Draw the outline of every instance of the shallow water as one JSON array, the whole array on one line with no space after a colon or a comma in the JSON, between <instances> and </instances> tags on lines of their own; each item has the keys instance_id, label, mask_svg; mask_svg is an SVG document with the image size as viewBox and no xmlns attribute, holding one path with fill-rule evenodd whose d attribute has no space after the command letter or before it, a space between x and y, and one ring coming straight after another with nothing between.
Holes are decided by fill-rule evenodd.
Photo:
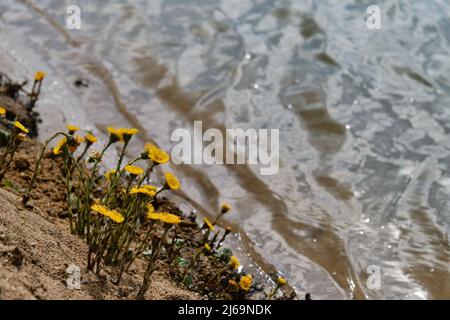
<instances>
[{"instance_id":1,"label":"shallow water","mask_svg":"<svg viewBox=\"0 0 450 320\"><path fill-rule=\"evenodd\" d=\"M262 176L255 166L183 165L170 168L182 178L185 192L179 195L185 205L193 206L202 213L214 212L222 201L229 201L234 209L224 224L234 225L243 251L267 272L276 269L283 273L300 295L310 291L314 298L450 298L450 249L448 235L450 224L450 141L448 137L450 129L450 3L444 0L422 1L375 1L382 9L381 30L369 30L366 26L366 4L362 1L244 1L240 0L180 1L101 1L3 0L0 5L0 36L10 55L31 67L49 67L48 88L41 102L48 118L53 118L47 104L55 99L63 104L69 121L84 119L98 131L109 125L139 127L141 143L152 140L163 146L173 146L169 136L175 128L192 128L193 120L202 120L204 128L275 128L280 130L280 172L273 176ZM66 4L77 4L82 7L82 31L66 30L64 16ZM367 268L372 265L381 269L380 289L369 289ZM88 80L89 88L76 88L72 83L79 78ZM52 90L63 86L66 91Z\"/></svg>"}]
</instances>

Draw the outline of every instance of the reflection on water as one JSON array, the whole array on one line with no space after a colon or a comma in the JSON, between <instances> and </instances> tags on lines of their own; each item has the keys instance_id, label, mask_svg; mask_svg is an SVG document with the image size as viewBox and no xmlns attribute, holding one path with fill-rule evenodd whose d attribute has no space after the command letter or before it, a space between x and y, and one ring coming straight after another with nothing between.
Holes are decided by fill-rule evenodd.
<instances>
[{"instance_id":1,"label":"reflection on water","mask_svg":"<svg viewBox=\"0 0 450 320\"><path fill-rule=\"evenodd\" d=\"M172 169L182 176L186 193L179 196L205 214L211 212L225 199L236 208L227 220L241 231L242 247L263 267L273 266L282 272L299 293L310 292L317 298L450 298L449 242L450 210L450 87L449 83L450 67L450 5L443 0L423 1L376 1L382 10L382 30L367 30L365 23L365 3L357 0L333 1L206 0L202 1L157 0L113 1L82 1L82 31L69 31L64 28L65 3L54 0L6 0L0 4L0 34L19 37L53 68L54 79L67 79L67 85L80 99L79 105L98 129L111 124L141 128L141 142L152 139L164 146L170 145L170 132L179 127L191 128L194 120L202 120L204 128L279 128L281 138L281 168L276 176L261 176L255 168L248 166L177 166ZM380 266L382 275L380 290L367 288L367 268L371 265ZM88 80L90 88L76 88L70 84L80 78Z\"/></svg>"}]
</instances>

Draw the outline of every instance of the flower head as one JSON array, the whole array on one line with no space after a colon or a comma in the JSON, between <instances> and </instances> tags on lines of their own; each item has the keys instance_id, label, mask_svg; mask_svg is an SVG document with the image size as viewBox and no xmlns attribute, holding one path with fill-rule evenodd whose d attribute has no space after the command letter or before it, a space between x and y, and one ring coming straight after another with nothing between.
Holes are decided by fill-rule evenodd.
<instances>
[{"instance_id":1,"label":"flower head","mask_svg":"<svg viewBox=\"0 0 450 320\"><path fill-rule=\"evenodd\" d=\"M240 263L238 259L237 259L234 255L230 257L229 265L230 265L233 270L236 270L240 265Z\"/></svg>"},{"instance_id":2,"label":"flower head","mask_svg":"<svg viewBox=\"0 0 450 320\"><path fill-rule=\"evenodd\" d=\"M162 164L167 162L170 160L170 156L165 152L154 145L150 143L149 143L145 145L144 150L145 150L144 154L144 158L148 158L150 159L154 162L158 164Z\"/></svg>"},{"instance_id":3,"label":"flower head","mask_svg":"<svg viewBox=\"0 0 450 320\"><path fill-rule=\"evenodd\" d=\"M136 134L137 134L138 130L134 128L122 128L118 129L118 130L121 135L123 141L128 142L131 138L133 136Z\"/></svg>"},{"instance_id":4,"label":"flower head","mask_svg":"<svg viewBox=\"0 0 450 320\"><path fill-rule=\"evenodd\" d=\"M133 187L130 191L130 194L142 194L147 195L151 197L152 197L157 193L147 188L142 187L138 188L137 187Z\"/></svg>"},{"instance_id":5,"label":"flower head","mask_svg":"<svg viewBox=\"0 0 450 320\"><path fill-rule=\"evenodd\" d=\"M253 277L249 274L250 275L245 275L241 277L239 284L240 288L245 291L248 291L250 288L253 282Z\"/></svg>"},{"instance_id":6,"label":"flower head","mask_svg":"<svg viewBox=\"0 0 450 320\"><path fill-rule=\"evenodd\" d=\"M211 248L209 244L207 242L206 244L205 242L204 247L206 250L206 251L210 252L211 250Z\"/></svg>"},{"instance_id":7,"label":"flower head","mask_svg":"<svg viewBox=\"0 0 450 320\"><path fill-rule=\"evenodd\" d=\"M45 78L46 74L45 72L41 71L37 71L35 74L35 81L41 81Z\"/></svg>"},{"instance_id":8,"label":"flower head","mask_svg":"<svg viewBox=\"0 0 450 320\"><path fill-rule=\"evenodd\" d=\"M18 121L14 121L13 123L12 121L13 126L17 128L24 133L29 133L29 130L22 124Z\"/></svg>"},{"instance_id":9,"label":"flower head","mask_svg":"<svg viewBox=\"0 0 450 320\"><path fill-rule=\"evenodd\" d=\"M112 176L115 175L116 171L115 169L113 169L109 170L109 171L105 173L105 178L109 181L111 181Z\"/></svg>"},{"instance_id":10,"label":"flower head","mask_svg":"<svg viewBox=\"0 0 450 320\"><path fill-rule=\"evenodd\" d=\"M96 142L97 142L97 138L92 134L91 133L87 133L84 138L85 138L85 139L88 144L92 144Z\"/></svg>"},{"instance_id":11,"label":"flower head","mask_svg":"<svg viewBox=\"0 0 450 320\"><path fill-rule=\"evenodd\" d=\"M5 108L0 106L0 116L4 116L6 113L6 109Z\"/></svg>"},{"instance_id":12,"label":"flower head","mask_svg":"<svg viewBox=\"0 0 450 320\"><path fill-rule=\"evenodd\" d=\"M67 143L67 139L66 137L62 137L57 143L53 149L53 153L54 155L58 155L62 153L63 146L64 147Z\"/></svg>"},{"instance_id":13,"label":"flower head","mask_svg":"<svg viewBox=\"0 0 450 320\"><path fill-rule=\"evenodd\" d=\"M154 213L155 211L154 207L150 202L149 205L148 203L146 207L147 209L147 213Z\"/></svg>"},{"instance_id":14,"label":"flower head","mask_svg":"<svg viewBox=\"0 0 450 320\"><path fill-rule=\"evenodd\" d=\"M164 212L157 212L159 213L152 212L148 212L147 215L148 219L159 220L165 222L163 223L172 224L177 224L181 222L182 221L180 217L176 215L170 213Z\"/></svg>"},{"instance_id":15,"label":"flower head","mask_svg":"<svg viewBox=\"0 0 450 320\"><path fill-rule=\"evenodd\" d=\"M111 210L106 207L102 205L96 204L95 204L91 206L91 208L92 210L97 212L105 216L106 216L112 220L117 223L122 223L124 220L124 218L122 214L121 214L115 210Z\"/></svg>"},{"instance_id":16,"label":"flower head","mask_svg":"<svg viewBox=\"0 0 450 320\"><path fill-rule=\"evenodd\" d=\"M107 129L110 134L110 143L113 143L118 141L127 142L130 140L133 135L137 134L138 130L134 128L118 128L108 127Z\"/></svg>"},{"instance_id":17,"label":"flower head","mask_svg":"<svg viewBox=\"0 0 450 320\"><path fill-rule=\"evenodd\" d=\"M141 168L136 166L130 165L126 165L125 167L125 171L126 171L132 175L136 176L140 175L144 173L144 170Z\"/></svg>"},{"instance_id":18,"label":"flower head","mask_svg":"<svg viewBox=\"0 0 450 320\"><path fill-rule=\"evenodd\" d=\"M157 189L157 187L150 185L142 185L141 188L144 188L151 191L156 193Z\"/></svg>"},{"instance_id":19,"label":"flower head","mask_svg":"<svg viewBox=\"0 0 450 320\"><path fill-rule=\"evenodd\" d=\"M67 130L68 128L69 134L73 135L75 132L79 130L79 127L74 125L69 124L69 125L66 126Z\"/></svg>"},{"instance_id":20,"label":"flower head","mask_svg":"<svg viewBox=\"0 0 450 320\"><path fill-rule=\"evenodd\" d=\"M170 172L166 172L165 175L166 183L169 188L173 190L178 190L180 187L180 183L178 179L171 173Z\"/></svg>"},{"instance_id":21,"label":"flower head","mask_svg":"<svg viewBox=\"0 0 450 320\"><path fill-rule=\"evenodd\" d=\"M231 210L231 206L227 203L223 203L225 204L222 204L221 209L221 214L224 214L230 211Z\"/></svg>"},{"instance_id":22,"label":"flower head","mask_svg":"<svg viewBox=\"0 0 450 320\"><path fill-rule=\"evenodd\" d=\"M69 141L69 150L71 153L75 152L79 145L83 143L84 142L84 138L78 135L74 135L72 140L71 138Z\"/></svg>"},{"instance_id":23,"label":"flower head","mask_svg":"<svg viewBox=\"0 0 450 320\"><path fill-rule=\"evenodd\" d=\"M280 286L285 285L287 283L286 279L280 276L279 278L278 276L277 282Z\"/></svg>"},{"instance_id":24,"label":"flower head","mask_svg":"<svg viewBox=\"0 0 450 320\"><path fill-rule=\"evenodd\" d=\"M212 232L214 230L214 226L205 216L204 221L204 227L208 227Z\"/></svg>"},{"instance_id":25,"label":"flower head","mask_svg":"<svg viewBox=\"0 0 450 320\"><path fill-rule=\"evenodd\" d=\"M108 127L107 129L110 134L110 143L114 143L118 141L123 141L123 137L118 128Z\"/></svg>"}]
</instances>

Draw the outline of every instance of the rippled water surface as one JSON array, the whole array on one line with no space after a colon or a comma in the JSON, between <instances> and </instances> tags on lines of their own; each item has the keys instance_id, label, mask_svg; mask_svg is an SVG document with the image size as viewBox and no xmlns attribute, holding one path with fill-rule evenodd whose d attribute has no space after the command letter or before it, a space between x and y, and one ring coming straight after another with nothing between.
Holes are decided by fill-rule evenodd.
<instances>
[{"instance_id":1,"label":"rippled water surface","mask_svg":"<svg viewBox=\"0 0 450 320\"><path fill-rule=\"evenodd\" d=\"M47 66L49 75L42 104L58 98L72 114L84 113L93 127L102 130L107 125L134 126L141 129L140 143L153 140L162 146L171 146L170 135L175 128L192 128L193 120L202 120L204 128L275 128L280 130L280 172L275 176L260 176L258 167L242 165L229 166L183 165L170 168L183 178L184 192L180 196L183 202L206 214L215 210L223 200L230 202L234 209L224 224L232 224L238 233L241 247L265 271L280 270L300 295L310 291L315 298L450 298L450 250L449 246L450 210L450 2L445 0L421 1L273 1L254 0L166 1L159 0L113 1L2 0L0 4L0 36L9 41L0 48L26 65L29 57L34 55L29 65ZM65 28L65 7L75 3L82 8L82 31L72 31ZM382 28L377 30L366 29L366 6L377 3L380 7ZM375 290L367 288L367 269L371 264L381 268L381 289ZM73 82L79 78L87 80L88 88L74 86ZM50 90L63 84L66 91Z\"/></svg>"}]
</instances>

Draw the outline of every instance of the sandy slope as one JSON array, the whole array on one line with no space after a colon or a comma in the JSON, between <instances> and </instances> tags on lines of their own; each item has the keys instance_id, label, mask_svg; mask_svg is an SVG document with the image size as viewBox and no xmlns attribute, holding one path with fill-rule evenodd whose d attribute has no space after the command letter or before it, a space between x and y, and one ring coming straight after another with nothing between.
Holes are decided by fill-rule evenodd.
<instances>
[{"instance_id":1,"label":"sandy slope","mask_svg":"<svg viewBox=\"0 0 450 320\"><path fill-rule=\"evenodd\" d=\"M120 287L111 284L109 275L105 272L99 278L85 269L87 249L85 242L77 237L72 235L39 215L39 211L36 207L32 211L22 208L19 197L3 189L0 189L0 300L5 299L132 299L138 288L140 279L132 269L126 276ZM147 294L147 299L198 299L197 295L176 287L165 275L156 273L153 279L154 284ZM81 290L66 289L66 280L69 275L65 271L71 263L81 268Z\"/></svg>"}]
</instances>

